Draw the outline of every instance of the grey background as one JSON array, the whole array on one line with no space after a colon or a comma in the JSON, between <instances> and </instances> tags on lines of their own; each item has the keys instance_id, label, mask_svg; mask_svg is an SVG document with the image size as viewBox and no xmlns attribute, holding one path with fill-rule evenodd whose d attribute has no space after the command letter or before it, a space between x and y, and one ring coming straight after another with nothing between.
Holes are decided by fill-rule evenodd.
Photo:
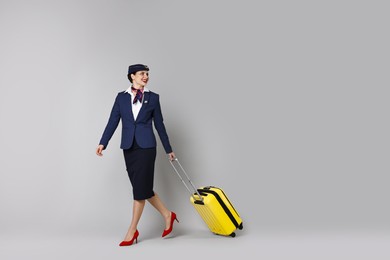
<instances>
[{"instance_id":1,"label":"grey background","mask_svg":"<svg viewBox=\"0 0 390 260\"><path fill-rule=\"evenodd\" d=\"M197 186L214 185L223 188L244 220L244 229L234 241L211 235L190 204L188 193L174 173L160 144L156 164L155 188L169 208L176 212L181 222L175 226L176 240L160 240L163 224L156 211L147 205L139 228L143 242L125 253L153 256L164 250L195 250L192 245L197 244L202 251L215 256L221 248L232 256L239 256L243 251L270 259L318 256L319 251L328 256L386 256L390 254L382 245L388 244L390 223L389 195L389 101L389 65L388 4L382 1L82 1L1 1L0 6L0 94L0 173L0 230L2 259L19 259L18 243L24 241L29 257L71 257L92 256L103 259L127 256L118 252L117 243L123 238L131 218L131 190L119 145L120 126L100 159L94 153L106 123L116 94L128 87L127 66L134 63L145 63L151 67L149 88L160 94L165 123L175 152Z\"/></svg>"}]
</instances>

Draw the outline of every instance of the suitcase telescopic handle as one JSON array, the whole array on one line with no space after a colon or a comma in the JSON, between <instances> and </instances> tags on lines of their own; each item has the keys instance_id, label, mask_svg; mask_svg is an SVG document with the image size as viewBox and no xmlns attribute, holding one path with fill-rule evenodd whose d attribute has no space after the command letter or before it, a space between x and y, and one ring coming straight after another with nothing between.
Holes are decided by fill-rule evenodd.
<instances>
[{"instance_id":1,"label":"suitcase telescopic handle","mask_svg":"<svg viewBox=\"0 0 390 260\"><path fill-rule=\"evenodd\" d=\"M192 197L195 201L198 200L194 195L194 193L195 192L203 203L203 198L200 194L195 186L182 166L179 161L177 157L174 157L176 158L172 161L172 160L169 159L170 162L177 175L178 175L180 179L185 186L188 191ZM181 175L174 164L173 161L175 161L176 161L179 166L186 177L187 181L189 182L194 192L190 191L191 190L187 184L183 179Z\"/></svg>"}]
</instances>

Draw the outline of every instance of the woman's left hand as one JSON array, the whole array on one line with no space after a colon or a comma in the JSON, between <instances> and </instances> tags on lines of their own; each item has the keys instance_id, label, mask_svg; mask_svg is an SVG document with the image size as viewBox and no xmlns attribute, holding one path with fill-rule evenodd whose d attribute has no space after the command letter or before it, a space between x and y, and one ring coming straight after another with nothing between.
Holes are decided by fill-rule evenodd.
<instances>
[{"instance_id":1,"label":"woman's left hand","mask_svg":"<svg viewBox=\"0 0 390 260\"><path fill-rule=\"evenodd\" d=\"M171 161L175 160L176 156L175 156L174 152L172 152L168 154L169 156L169 158Z\"/></svg>"}]
</instances>

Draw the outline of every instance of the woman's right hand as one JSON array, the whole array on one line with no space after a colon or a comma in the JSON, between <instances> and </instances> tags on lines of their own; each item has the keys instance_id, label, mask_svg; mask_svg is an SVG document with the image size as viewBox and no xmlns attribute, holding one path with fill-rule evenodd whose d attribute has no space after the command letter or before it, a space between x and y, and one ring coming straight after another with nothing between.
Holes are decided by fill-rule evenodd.
<instances>
[{"instance_id":1,"label":"woman's right hand","mask_svg":"<svg viewBox=\"0 0 390 260\"><path fill-rule=\"evenodd\" d=\"M102 152L104 148L104 146L100 144L100 146L99 144L96 150L96 154L99 156L103 156L103 153Z\"/></svg>"}]
</instances>

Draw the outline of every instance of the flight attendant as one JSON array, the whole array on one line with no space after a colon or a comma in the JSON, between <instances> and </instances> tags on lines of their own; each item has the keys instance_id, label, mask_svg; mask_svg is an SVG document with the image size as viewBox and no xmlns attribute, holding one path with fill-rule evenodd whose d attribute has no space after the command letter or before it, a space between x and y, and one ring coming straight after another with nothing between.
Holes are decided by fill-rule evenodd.
<instances>
[{"instance_id":1,"label":"flight attendant","mask_svg":"<svg viewBox=\"0 0 390 260\"><path fill-rule=\"evenodd\" d=\"M159 100L159 95L149 90L146 86L149 79L149 67L142 64L135 64L128 67L128 75L131 85L127 90L119 93L116 98L108 121L96 151L97 156L103 156L102 151L105 150L120 121L122 122L121 144L120 147L123 151L126 168L133 190L133 212L130 226L120 246L128 246L137 241L139 234L137 227L143 211L146 200L159 211L164 220L165 227L161 236L164 237L171 233L174 220L178 221L176 214L168 209L166 207L158 195L153 189L155 158L156 160L156 138L153 131L152 121L165 151L168 155L170 160L174 160L175 155L170 144L166 129L163 122L163 118Z\"/></svg>"}]
</instances>

